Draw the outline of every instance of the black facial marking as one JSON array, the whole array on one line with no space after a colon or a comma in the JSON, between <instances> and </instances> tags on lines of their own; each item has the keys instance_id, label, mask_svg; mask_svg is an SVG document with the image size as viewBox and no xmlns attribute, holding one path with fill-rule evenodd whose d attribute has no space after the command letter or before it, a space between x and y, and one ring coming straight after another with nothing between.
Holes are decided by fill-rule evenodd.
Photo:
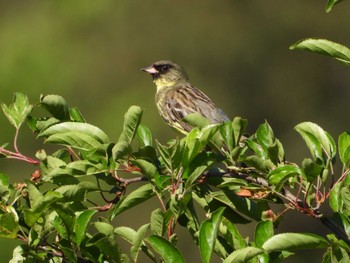
<instances>
[{"instance_id":1,"label":"black facial marking","mask_svg":"<svg viewBox=\"0 0 350 263\"><path fill-rule=\"evenodd\" d=\"M163 74L169 71L170 68L171 70L172 66L173 65L167 64L160 64L158 65L154 65L154 66L160 74Z\"/></svg>"}]
</instances>

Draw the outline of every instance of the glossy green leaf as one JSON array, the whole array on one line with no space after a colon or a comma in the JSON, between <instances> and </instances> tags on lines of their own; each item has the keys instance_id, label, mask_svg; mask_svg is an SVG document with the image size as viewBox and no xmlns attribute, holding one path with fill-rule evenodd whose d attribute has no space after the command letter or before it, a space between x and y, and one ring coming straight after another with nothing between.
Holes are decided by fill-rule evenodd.
<instances>
[{"instance_id":1,"label":"glossy green leaf","mask_svg":"<svg viewBox=\"0 0 350 263\"><path fill-rule=\"evenodd\" d=\"M69 109L66 101L62 96L56 95L44 95L46 96L41 96L40 101L40 105L48 111L54 117L60 120L69 120Z\"/></svg>"},{"instance_id":2,"label":"glossy green leaf","mask_svg":"<svg viewBox=\"0 0 350 263\"><path fill-rule=\"evenodd\" d=\"M325 168L324 166L318 164L311 159L307 158L305 158L302 163L302 168L306 177L307 181L311 183L312 182L314 181L316 177L322 175L322 173Z\"/></svg>"},{"instance_id":3,"label":"glossy green leaf","mask_svg":"<svg viewBox=\"0 0 350 263\"><path fill-rule=\"evenodd\" d=\"M221 222L222 216L225 209L226 208L222 207L212 213L210 218L204 221L201 225L199 231L199 247L202 260L205 263L209 263L213 252L214 247L217 237L219 226Z\"/></svg>"},{"instance_id":4,"label":"glossy green leaf","mask_svg":"<svg viewBox=\"0 0 350 263\"><path fill-rule=\"evenodd\" d=\"M142 147L151 146L153 145L153 140L152 135L150 129L146 126L142 124L140 124L137 129L137 137Z\"/></svg>"},{"instance_id":5,"label":"glossy green leaf","mask_svg":"<svg viewBox=\"0 0 350 263\"><path fill-rule=\"evenodd\" d=\"M86 229L92 217L97 211L95 210L85 210L83 211L78 213L74 228L74 231L76 235L76 242L78 246L79 246L84 239L86 235Z\"/></svg>"},{"instance_id":6,"label":"glossy green leaf","mask_svg":"<svg viewBox=\"0 0 350 263\"><path fill-rule=\"evenodd\" d=\"M246 248L239 249L231 253L223 262L224 263L245 263L257 256L265 252L262 249L254 247L244 247Z\"/></svg>"},{"instance_id":7,"label":"glossy green leaf","mask_svg":"<svg viewBox=\"0 0 350 263\"><path fill-rule=\"evenodd\" d=\"M154 193L152 185L149 183L142 186L120 199L118 203L116 204L111 213L111 218L113 219L114 217L128 209L129 209L139 204L144 202L154 196L155 193Z\"/></svg>"},{"instance_id":8,"label":"glossy green leaf","mask_svg":"<svg viewBox=\"0 0 350 263\"><path fill-rule=\"evenodd\" d=\"M235 117L232 122L232 126L234 137L235 146L237 146L239 143L243 134L244 133L246 128L248 124L248 121L245 119L240 118L242 117Z\"/></svg>"},{"instance_id":9,"label":"glossy green leaf","mask_svg":"<svg viewBox=\"0 0 350 263\"><path fill-rule=\"evenodd\" d=\"M272 237L274 234L274 226L272 222L270 221L259 221L255 229L255 243L257 247L261 248L265 241Z\"/></svg>"},{"instance_id":10,"label":"glossy green leaf","mask_svg":"<svg viewBox=\"0 0 350 263\"><path fill-rule=\"evenodd\" d=\"M1 104L2 109L5 115L10 122L14 127L18 129L26 119L28 115L32 110L33 106L29 104L29 102L27 96L23 93L18 92L14 94L14 96L13 103L8 106L6 104L2 103Z\"/></svg>"},{"instance_id":11,"label":"glossy green leaf","mask_svg":"<svg viewBox=\"0 0 350 263\"><path fill-rule=\"evenodd\" d=\"M274 236L269 239L263 244L262 248L268 252L286 250L291 251L296 250L307 249L320 248L324 248L328 246L328 242L323 238L319 236L314 234L304 233L284 233L282 234L278 234Z\"/></svg>"},{"instance_id":12,"label":"glossy green leaf","mask_svg":"<svg viewBox=\"0 0 350 263\"><path fill-rule=\"evenodd\" d=\"M339 136L338 141L339 156L341 161L345 167L346 168L350 168L350 135L348 132L344 132Z\"/></svg>"},{"instance_id":13,"label":"glossy green leaf","mask_svg":"<svg viewBox=\"0 0 350 263\"><path fill-rule=\"evenodd\" d=\"M269 147L273 145L275 139L274 136L271 126L265 121L265 123L260 125L256 133L256 137L259 144L266 152Z\"/></svg>"},{"instance_id":14,"label":"glossy green leaf","mask_svg":"<svg viewBox=\"0 0 350 263\"><path fill-rule=\"evenodd\" d=\"M98 233L102 233L105 237L106 236L113 238L114 236L114 226L109 223L105 222L94 222L93 224L96 229Z\"/></svg>"},{"instance_id":15,"label":"glossy green leaf","mask_svg":"<svg viewBox=\"0 0 350 263\"><path fill-rule=\"evenodd\" d=\"M244 239L240 233L239 232L236 226L230 221L225 218L223 218L222 221L223 226L227 227L226 228L224 234L223 232L226 241L236 250L246 247L246 243Z\"/></svg>"},{"instance_id":16,"label":"glossy green leaf","mask_svg":"<svg viewBox=\"0 0 350 263\"><path fill-rule=\"evenodd\" d=\"M164 262L165 263L184 263L185 261L179 250L171 243L169 241L162 237L157 235L150 235L146 240L151 246L161 257Z\"/></svg>"},{"instance_id":17,"label":"glossy green leaf","mask_svg":"<svg viewBox=\"0 0 350 263\"><path fill-rule=\"evenodd\" d=\"M112 150L113 158L114 160L118 160L131 153L132 151L131 145L126 141L119 141L113 146Z\"/></svg>"},{"instance_id":18,"label":"glossy green leaf","mask_svg":"<svg viewBox=\"0 0 350 263\"><path fill-rule=\"evenodd\" d=\"M232 123L231 122L227 122L222 125L221 125L219 130L225 144L229 151L232 151L235 145L234 140L234 136L233 132Z\"/></svg>"},{"instance_id":19,"label":"glossy green leaf","mask_svg":"<svg viewBox=\"0 0 350 263\"><path fill-rule=\"evenodd\" d=\"M336 148L335 143L328 133L324 131L321 127L314 123L310 122L304 122L295 126L295 130L300 134L306 143L311 153L314 158L319 160L324 161L324 157L323 153L325 153L326 157L330 159L334 157L336 153Z\"/></svg>"},{"instance_id":20,"label":"glossy green leaf","mask_svg":"<svg viewBox=\"0 0 350 263\"><path fill-rule=\"evenodd\" d=\"M239 196L235 194L230 191L216 191L218 192L213 192L208 195L223 204L238 212L248 216L249 217L257 221L261 221L262 212L269 208L263 202L259 203L259 205L252 200Z\"/></svg>"},{"instance_id":21,"label":"glossy green leaf","mask_svg":"<svg viewBox=\"0 0 350 263\"><path fill-rule=\"evenodd\" d=\"M277 168L271 171L268 175L268 180L269 184L277 186L276 187L276 191L280 191L283 186L284 182L289 178L293 176L302 175L302 172L300 168L296 166L292 165L285 165Z\"/></svg>"},{"instance_id":22,"label":"glossy green leaf","mask_svg":"<svg viewBox=\"0 0 350 263\"><path fill-rule=\"evenodd\" d=\"M102 172L106 169L102 163L93 163L87 160L78 160L76 161L70 162L66 167L67 173L75 175L90 175Z\"/></svg>"},{"instance_id":23,"label":"glossy green leaf","mask_svg":"<svg viewBox=\"0 0 350 263\"><path fill-rule=\"evenodd\" d=\"M123 141L127 141L125 142L131 143L137 132L139 124L140 124L143 110L138 106L131 106L128 110L124 116L124 118L123 131L119 138L118 142Z\"/></svg>"},{"instance_id":24,"label":"glossy green leaf","mask_svg":"<svg viewBox=\"0 0 350 263\"><path fill-rule=\"evenodd\" d=\"M300 40L291 46L290 49L304 50L323 55L331 57L349 66L350 64L350 49L340 44L324 39L314 39L310 38L308 39ZM332 6L334 5L329 5Z\"/></svg>"},{"instance_id":25,"label":"glossy green leaf","mask_svg":"<svg viewBox=\"0 0 350 263\"><path fill-rule=\"evenodd\" d=\"M83 136L86 138L91 138L91 141L97 142L101 144L107 143L111 142L110 141L108 137L102 130L97 127L87 123L71 122L65 122L54 125L50 126L50 127L39 134L38 137L45 137L49 138L52 136L57 135L55 136L66 134L67 137L71 132L74 136L75 135L74 139L78 140L77 136Z\"/></svg>"}]
</instances>

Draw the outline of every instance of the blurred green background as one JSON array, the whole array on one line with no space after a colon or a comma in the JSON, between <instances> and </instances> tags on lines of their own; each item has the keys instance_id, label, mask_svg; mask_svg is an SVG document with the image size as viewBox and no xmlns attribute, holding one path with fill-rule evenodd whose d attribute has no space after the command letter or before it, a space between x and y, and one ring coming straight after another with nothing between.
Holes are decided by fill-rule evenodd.
<instances>
[{"instance_id":1,"label":"blurred green background","mask_svg":"<svg viewBox=\"0 0 350 263\"><path fill-rule=\"evenodd\" d=\"M330 133L335 138L349 127L350 69L328 58L301 51L291 51L287 48L299 39L310 37L325 38L349 46L349 16L350 4L346 1L336 6L330 14L325 13L326 1L311 0L307 1L191 1L133 1L91 0L29 1L0 1L0 101L10 104L14 91L24 91L33 103L38 102L40 94L59 94L66 98L70 106L77 106L89 122L99 127L116 141L121 131L123 116L130 105L139 105L145 109L143 121L153 132L154 137L164 142L177 135L163 123L154 104L155 88L149 76L138 70L160 59L169 59L185 67L193 84L209 95L230 117L241 116L250 120L248 129L251 133L266 119L274 129L275 134L283 143L289 161L301 161L308 153L306 147L293 129L295 125L303 121L314 121ZM277 231L297 231L325 233L321 224L291 211ZM20 181L34 169L28 166L21 169L15 161L1 159L0 171L8 173L13 181ZM20 135L19 143L23 152L32 155L41 147L41 142L33 143L35 136L25 128ZM198 262L198 252L185 233L178 245L189 262ZM141 216L137 207L116 224L130 224L138 227L149 219L147 213ZM14 131L2 114L0 120L0 144L12 141ZM0 239L0 257L7 262L17 242ZM321 260L321 253L308 251L300 256L297 262L317 262ZM242 227L243 234L252 232Z\"/></svg>"}]
</instances>

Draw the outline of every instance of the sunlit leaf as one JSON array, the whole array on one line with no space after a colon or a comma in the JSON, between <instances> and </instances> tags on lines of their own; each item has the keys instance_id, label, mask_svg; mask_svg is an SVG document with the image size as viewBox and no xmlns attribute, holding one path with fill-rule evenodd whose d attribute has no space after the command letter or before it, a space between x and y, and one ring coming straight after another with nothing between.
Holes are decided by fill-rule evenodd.
<instances>
[{"instance_id":1,"label":"sunlit leaf","mask_svg":"<svg viewBox=\"0 0 350 263\"><path fill-rule=\"evenodd\" d=\"M212 255L215 243L217 236L218 230L224 210L225 208L222 207L212 213L210 218L206 220L201 224L199 232L199 245L201 257L203 262L208 263L210 262L210 259Z\"/></svg>"},{"instance_id":2,"label":"sunlit leaf","mask_svg":"<svg viewBox=\"0 0 350 263\"><path fill-rule=\"evenodd\" d=\"M131 106L128 110L124 116L123 132L122 133L119 138L118 142L123 141L127 141L125 142L131 143L138 130L138 127L141 121L142 115L143 110L138 106Z\"/></svg>"},{"instance_id":3,"label":"sunlit leaf","mask_svg":"<svg viewBox=\"0 0 350 263\"><path fill-rule=\"evenodd\" d=\"M350 64L350 49L340 44L324 39L314 39L310 38L308 39L300 40L291 46L290 49L294 50L295 49L304 50L323 55L331 57L349 66ZM329 0L333 3L327 6L332 7L337 1Z\"/></svg>"},{"instance_id":4,"label":"sunlit leaf","mask_svg":"<svg viewBox=\"0 0 350 263\"><path fill-rule=\"evenodd\" d=\"M274 227L272 222L270 221L259 221L255 229L255 243L260 249L265 242L265 241L272 237L274 234Z\"/></svg>"},{"instance_id":5,"label":"sunlit leaf","mask_svg":"<svg viewBox=\"0 0 350 263\"><path fill-rule=\"evenodd\" d=\"M33 106L29 104L29 102L27 96L23 93L18 92L14 94L14 96L13 103L8 106L6 104L2 103L1 104L2 109L5 115L10 122L14 127L18 129L26 119L28 115L32 110Z\"/></svg>"},{"instance_id":6,"label":"sunlit leaf","mask_svg":"<svg viewBox=\"0 0 350 263\"><path fill-rule=\"evenodd\" d=\"M326 8L326 12L328 13L329 12L333 9L334 5L335 5L342 1L343 0L328 0Z\"/></svg>"},{"instance_id":7,"label":"sunlit leaf","mask_svg":"<svg viewBox=\"0 0 350 263\"><path fill-rule=\"evenodd\" d=\"M268 252L286 250L290 251L303 249L320 248L324 248L328 246L328 242L323 238L319 236L314 234L304 233L284 233L275 235L269 239L263 244L262 248Z\"/></svg>"},{"instance_id":8,"label":"sunlit leaf","mask_svg":"<svg viewBox=\"0 0 350 263\"><path fill-rule=\"evenodd\" d=\"M346 168L350 168L350 135L348 132L344 132L339 136L338 140L339 156L341 161L345 167Z\"/></svg>"},{"instance_id":9,"label":"sunlit leaf","mask_svg":"<svg viewBox=\"0 0 350 263\"><path fill-rule=\"evenodd\" d=\"M257 256L265 252L264 251L264 250L254 247L244 247L246 248L239 249L231 253L223 262L224 263L245 263Z\"/></svg>"},{"instance_id":10,"label":"sunlit leaf","mask_svg":"<svg viewBox=\"0 0 350 263\"><path fill-rule=\"evenodd\" d=\"M38 137L48 137L55 135L64 134L68 134L65 136L67 136L71 133L76 134L76 136L83 135L87 138L93 138L90 140L93 140L100 143L101 144L105 143L109 143L110 141L108 137L102 130L97 127L87 123L69 122L64 122L54 125L50 126L50 127L39 134Z\"/></svg>"},{"instance_id":11,"label":"sunlit leaf","mask_svg":"<svg viewBox=\"0 0 350 263\"><path fill-rule=\"evenodd\" d=\"M151 146L152 146L152 136L151 132L148 127L142 124L140 124L137 129L137 137L142 147Z\"/></svg>"},{"instance_id":12,"label":"sunlit leaf","mask_svg":"<svg viewBox=\"0 0 350 263\"><path fill-rule=\"evenodd\" d=\"M335 143L328 133L324 131L321 127L314 123L310 122L304 122L295 126L295 130L300 134L306 143L313 157L322 161L324 161L324 157L325 157L323 153L325 153L326 157L330 159L334 157L336 153L336 148Z\"/></svg>"},{"instance_id":13,"label":"sunlit leaf","mask_svg":"<svg viewBox=\"0 0 350 263\"><path fill-rule=\"evenodd\" d=\"M74 231L76 235L76 241L79 246L84 239L86 234L86 229L92 217L97 211L95 210L86 210L79 213L78 212L76 223L74 229Z\"/></svg>"},{"instance_id":14,"label":"sunlit leaf","mask_svg":"<svg viewBox=\"0 0 350 263\"><path fill-rule=\"evenodd\" d=\"M165 263L183 263L185 262L183 257L179 251L174 245L164 238L160 236L156 235L151 235L146 239L147 241L156 252L160 255L164 262Z\"/></svg>"}]
</instances>

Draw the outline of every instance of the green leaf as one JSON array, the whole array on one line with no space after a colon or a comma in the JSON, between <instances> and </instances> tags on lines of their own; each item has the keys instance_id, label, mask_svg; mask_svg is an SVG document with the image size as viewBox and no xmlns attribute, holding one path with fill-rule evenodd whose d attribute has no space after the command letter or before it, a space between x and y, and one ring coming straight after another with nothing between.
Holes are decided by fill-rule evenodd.
<instances>
[{"instance_id":1,"label":"green leaf","mask_svg":"<svg viewBox=\"0 0 350 263\"><path fill-rule=\"evenodd\" d=\"M314 234L304 233L284 233L282 234L278 234L274 236L269 239L263 244L262 248L268 252L285 250L289 251L306 249L323 248L328 247L328 242L323 238L319 236Z\"/></svg>"},{"instance_id":2,"label":"green leaf","mask_svg":"<svg viewBox=\"0 0 350 263\"><path fill-rule=\"evenodd\" d=\"M259 144L265 151L266 152L269 147L273 145L275 139L274 136L272 129L269 124L265 121L265 123L260 125L256 133L257 140Z\"/></svg>"},{"instance_id":3,"label":"green leaf","mask_svg":"<svg viewBox=\"0 0 350 263\"><path fill-rule=\"evenodd\" d=\"M232 123L230 122L225 122L220 128L220 133L226 146L227 146L230 151L232 151L235 145L234 140L234 136L233 132Z\"/></svg>"},{"instance_id":4,"label":"green leaf","mask_svg":"<svg viewBox=\"0 0 350 263\"><path fill-rule=\"evenodd\" d=\"M133 245L130 250L130 254L133 261L136 262L137 262L138 255L141 247L142 245L145 247L145 245L143 245L143 241L144 238L148 229L149 229L150 224L146 224L142 226L137 230L137 231L133 241Z\"/></svg>"},{"instance_id":5,"label":"green leaf","mask_svg":"<svg viewBox=\"0 0 350 263\"><path fill-rule=\"evenodd\" d=\"M146 240L151 246L161 257L165 263L184 263L185 261L183 257L179 251L174 245L164 238L160 236L154 235L150 235Z\"/></svg>"},{"instance_id":6,"label":"green leaf","mask_svg":"<svg viewBox=\"0 0 350 263\"><path fill-rule=\"evenodd\" d=\"M95 183L87 181L83 181L78 184L74 185L65 185L58 188L54 191L61 194L66 202L70 202L73 201L75 202L84 201L87 192L96 191L100 190L99 189Z\"/></svg>"},{"instance_id":7,"label":"green leaf","mask_svg":"<svg viewBox=\"0 0 350 263\"><path fill-rule=\"evenodd\" d=\"M129 194L120 199L118 203L116 204L111 213L111 219L115 218L114 217L128 209L129 209L149 199L154 196L155 193L154 193L152 185L149 183L140 187Z\"/></svg>"},{"instance_id":8,"label":"green leaf","mask_svg":"<svg viewBox=\"0 0 350 263\"><path fill-rule=\"evenodd\" d=\"M66 101L62 96L56 95L44 95L46 96L41 96L40 101L40 105L44 108L54 117L60 120L69 120L69 109L67 105Z\"/></svg>"},{"instance_id":9,"label":"green leaf","mask_svg":"<svg viewBox=\"0 0 350 263\"><path fill-rule=\"evenodd\" d=\"M75 107L71 108L69 110L70 119L75 122L79 122L86 123L86 121L79 109Z\"/></svg>"},{"instance_id":10,"label":"green leaf","mask_svg":"<svg viewBox=\"0 0 350 263\"><path fill-rule=\"evenodd\" d=\"M137 233L136 232L135 230L129 227L122 226L114 229L114 233L121 237L125 240L131 244L133 244Z\"/></svg>"},{"instance_id":11,"label":"green leaf","mask_svg":"<svg viewBox=\"0 0 350 263\"><path fill-rule=\"evenodd\" d=\"M324 131L321 127L314 123L310 122L304 122L295 126L295 130L300 134L306 143L314 159L324 161L324 157L323 153L327 154L326 155L327 159L331 159L335 156L336 152L336 147L334 141L328 133Z\"/></svg>"},{"instance_id":12,"label":"green leaf","mask_svg":"<svg viewBox=\"0 0 350 263\"><path fill-rule=\"evenodd\" d=\"M5 210L5 213L2 213L0 209L0 237L3 238L9 238L13 239L17 237L17 233L19 229L19 219L17 213L13 207L11 206L6 206L2 207L1 206L2 210Z\"/></svg>"},{"instance_id":13,"label":"green leaf","mask_svg":"<svg viewBox=\"0 0 350 263\"><path fill-rule=\"evenodd\" d=\"M13 103L8 106L2 102L1 106L4 113L7 118L13 126L17 129L20 127L32 110L33 106L29 104L29 102L27 96L23 93L18 92L14 94L14 96Z\"/></svg>"},{"instance_id":14,"label":"green leaf","mask_svg":"<svg viewBox=\"0 0 350 263\"><path fill-rule=\"evenodd\" d=\"M118 160L131 153L132 151L132 149L130 143L126 141L119 141L113 146L112 150L113 158L114 160Z\"/></svg>"},{"instance_id":15,"label":"green leaf","mask_svg":"<svg viewBox=\"0 0 350 263\"><path fill-rule=\"evenodd\" d=\"M244 247L246 248L239 249L231 253L223 262L224 263L245 263L257 256L265 252L262 249L254 247Z\"/></svg>"},{"instance_id":16,"label":"green leaf","mask_svg":"<svg viewBox=\"0 0 350 263\"><path fill-rule=\"evenodd\" d=\"M328 0L326 8L326 11L327 13L331 11L334 5L335 5L342 1L343 0Z\"/></svg>"},{"instance_id":17,"label":"green leaf","mask_svg":"<svg viewBox=\"0 0 350 263\"><path fill-rule=\"evenodd\" d=\"M231 246L233 248L236 250L246 247L246 243L242 236L239 232L236 226L229 220L224 217L223 216L222 222L223 226L227 227L226 228L226 230L223 234L225 239Z\"/></svg>"},{"instance_id":18,"label":"green leaf","mask_svg":"<svg viewBox=\"0 0 350 263\"><path fill-rule=\"evenodd\" d=\"M137 129L137 137L141 145L141 147L151 146L153 145L152 140L152 136L151 132L148 127L142 124L140 124Z\"/></svg>"},{"instance_id":19,"label":"green leaf","mask_svg":"<svg viewBox=\"0 0 350 263\"><path fill-rule=\"evenodd\" d=\"M224 204L234 210L244 214L257 221L260 221L263 211L267 210L268 208L262 201L258 204L254 202L254 201L244 197L238 196L230 191L218 191L216 192L212 192L208 195L223 204Z\"/></svg>"},{"instance_id":20,"label":"green leaf","mask_svg":"<svg viewBox=\"0 0 350 263\"><path fill-rule=\"evenodd\" d=\"M257 247L261 248L265 241L272 237L274 234L274 227L272 222L270 221L259 221L257 225L255 231L255 243Z\"/></svg>"},{"instance_id":21,"label":"green leaf","mask_svg":"<svg viewBox=\"0 0 350 263\"><path fill-rule=\"evenodd\" d=\"M151 229L152 233L158 235L158 236L162 236L164 232L165 228L164 219L165 216L163 211L159 208L151 212L151 220L150 218Z\"/></svg>"},{"instance_id":22,"label":"green leaf","mask_svg":"<svg viewBox=\"0 0 350 263\"><path fill-rule=\"evenodd\" d=\"M102 233L105 237L106 236L113 238L114 236L114 226L109 223L105 222L94 222L93 224L95 228L96 228L98 233Z\"/></svg>"},{"instance_id":23,"label":"green leaf","mask_svg":"<svg viewBox=\"0 0 350 263\"><path fill-rule=\"evenodd\" d=\"M81 243L84 239L86 235L86 229L92 217L97 211L98 210L86 210L78 213L74 228L74 231L76 235L76 242L79 247Z\"/></svg>"},{"instance_id":24,"label":"green leaf","mask_svg":"<svg viewBox=\"0 0 350 263\"><path fill-rule=\"evenodd\" d=\"M130 144L132 141L137 132L139 124L140 124L143 110L138 106L131 106L128 110L126 114L124 116L124 120L123 131L119 138L118 142L122 141L126 141Z\"/></svg>"},{"instance_id":25,"label":"green leaf","mask_svg":"<svg viewBox=\"0 0 350 263\"><path fill-rule=\"evenodd\" d=\"M331 57L343 63L348 66L350 65L350 49L340 44L324 39L314 39L310 38L308 39L301 40L290 46L291 51L295 49L300 50L304 50L323 55ZM328 6L332 6L335 4L332 4Z\"/></svg>"},{"instance_id":26,"label":"green leaf","mask_svg":"<svg viewBox=\"0 0 350 263\"><path fill-rule=\"evenodd\" d=\"M324 166L318 164L312 160L308 158L305 158L302 163L302 167L305 175L308 182L312 183L315 179L317 176L322 175L322 173L325 168Z\"/></svg>"},{"instance_id":27,"label":"green leaf","mask_svg":"<svg viewBox=\"0 0 350 263\"><path fill-rule=\"evenodd\" d=\"M276 191L280 191L283 186L284 182L289 178L293 176L300 175L302 175L302 172L300 168L296 166L292 165L285 165L277 168L271 171L268 175L268 180L269 184L277 186L276 187Z\"/></svg>"},{"instance_id":28,"label":"green leaf","mask_svg":"<svg viewBox=\"0 0 350 263\"><path fill-rule=\"evenodd\" d=\"M205 263L209 263L213 252L214 247L217 237L217 235L222 216L225 209L226 208L222 207L215 211L211 214L211 218L204 221L201 225L199 231L199 245L201 257L203 262Z\"/></svg>"},{"instance_id":29,"label":"green leaf","mask_svg":"<svg viewBox=\"0 0 350 263\"><path fill-rule=\"evenodd\" d=\"M345 168L350 168L350 135L348 132L344 132L339 136L338 141L339 154L341 162L342 162Z\"/></svg>"},{"instance_id":30,"label":"green leaf","mask_svg":"<svg viewBox=\"0 0 350 263\"><path fill-rule=\"evenodd\" d=\"M85 141L88 137L91 141L97 142L101 144L108 143L110 142L110 140L106 134L100 129L97 127L87 123L69 122L65 122L54 125L50 126L50 127L39 134L38 137L47 137L48 139L52 136L57 135L55 136L67 134L66 136L67 136L71 133L73 137L74 138L78 141L79 141L76 137L80 136L84 136Z\"/></svg>"},{"instance_id":31,"label":"green leaf","mask_svg":"<svg viewBox=\"0 0 350 263\"><path fill-rule=\"evenodd\" d=\"M121 256L119 252L119 248L116 240L112 238L106 236L101 233L96 233L90 240L86 245L87 247L91 247L95 246L95 247L99 248L103 255L104 255L109 259L108 262L114 262L118 263L121 262Z\"/></svg>"},{"instance_id":32,"label":"green leaf","mask_svg":"<svg viewBox=\"0 0 350 263\"><path fill-rule=\"evenodd\" d=\"M240 118L242 117L235 117L232 122L232 127L234 136L235 146L239 145L239 143L244 132L248 124L248 121L245 119Z\"/></svg>"},{"instance_id":33,"label":"green leaf","mask_svg":"<svg viewBox=\"0 0 350 263\"><path fill-rule=\"evenodd\" d=\"M137 160L132 160L131 163L139 168L140 168L142 174L148 178L148 179L152 179L155 178L158 173L157 169L155 165L145 160L141 159L135 159Z\"/></svg>"}]
</instances>

